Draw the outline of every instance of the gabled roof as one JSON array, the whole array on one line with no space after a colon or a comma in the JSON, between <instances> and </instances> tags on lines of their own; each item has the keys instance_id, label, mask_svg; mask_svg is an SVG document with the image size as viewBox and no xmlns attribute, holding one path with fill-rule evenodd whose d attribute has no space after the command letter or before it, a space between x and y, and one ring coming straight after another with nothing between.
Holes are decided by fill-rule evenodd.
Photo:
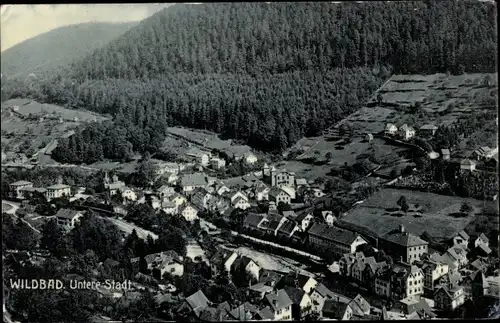
<instances>
[{"instance_id":1,"label":"gabled roof","mask_svg":"<svg viewBox=\"0 0 500 323\"><path fill-rule=\"evenodd\" d=\"M207 182L205 174L201 173L194 173L192 174L184 175L181 179L181 186L185 187L186 186L203 186L207 184Z\"/></svg>"},{"instance_id":2,"label":"gabled roof","mask_svg":"<svg viewBox=\"0 0 500 323\"><path fill-rule=\"evenodd\" d=\"M359 235L351 231L346 230L335 227L330 227L325 224L319 223L314 223L312 227L308 230L308 234L317 236L346 245L351 245L356 239Z\"/></svg>"},{"instance_id":3,"label":"gabled roof","mask_svg":"<svg viewBox=\"0 0 500 323\"><path fill-rule=\"evenodd\" d=\"M450 150L448 149L441 149L441 153L444 155L445 154L450 154Z\"/></svg>"},{"instance_id":4,"label":"gabled roof","mask_svg":"<svg viewBox=\"0 0 500 323\"><path fill-rule=\"evenodd\" d=\"M456 234L466 240L469 240L470 238L470 236L463 230L459 232Z\"/></svg>"},{"instance_id":5,"label":"gabled roof","mask_svg":"<svg viewBox=\"0 0 500 323\"><path fill-rule=\"evenodd\" d=\"M188 203L183 203L179 208L179 212L181 213L185 210L190 207L191 208L195 209L197 212L197 209L192 205Z\"/></svg>"},{"instance_id":6,"label":"gabled roof","mask_svg":"<svg viewBox=\"0 0 500 323\"><path fill-rule=\"evenodd\" d=\"M228 313L235 319L241 321L252 320L254 314L258 312L257 308L250 303L248 302L244 302L246 303L242 304L231 311Z\"/></svg>"},{"instance_id":7,"label":"gabled roof","mask_svg":"<svg viewBox=\"0 0 500 323\"><path fill-rule=\"evenodd\" d=\"M209 300L201 290L200 290L186 298L186 301L194 312L198 315L201 311L209 305Z\"/></svg>"},{"instance_id":8,"label":"gabled roof","mask_svg":"<svg viewBox=\"0 0 500 323\"><path fill-rule=\"evenodd\" d=\"M323 306L322 311L323 313L327 313L329 318L340 319L342 319L349 306L348 304L340 302L337 301L332 299L327 299L329 300L326 300Z\"/></svg>"},{"instance_id":9,"label":"gabled roof","mask_svg":"<svg viewBox=\"0 0 500 323\"><path fill-rule=\"evenodd\" d=\"M47 187L47 189L57 190L58 189L63 189L68 188L71 186L64 184L57 184Z\"/></svg>"},{"instance_id":10,"label":"gabled roof","mask_svg":"<svg viewBox=\"0 0 500 323\"><path fill-rule=\"evenodd\" d=\"M302 222L306 217L310 215L312 216L312 214L308 212L301 212L296 218L295 220L299 222Z\"/></svg>"},{"instance_id":11,"label":"gabled roof","mask_svg":"<svg viewBox=\"0 0 500 323\"><path fill-rule=\"evenodd\" d=\"M390 123L388 123L385 128L385 130L389 130L393 127L396 127L397 128L394 124Z\"/></svg>"},{"instance_id":12,"label":"gabled roof","mask_svg":"<svg viewBox=\"0 0 500 323\"><path fill-rule=\"evenodd\" d=\"M303 289L289 286L284 287L284 289L287 294L292 301L294 305L300 305L301 302L304 296L305 292Z\"/></svg>"},{"instance_id":13,"label":"gabled roof","mask_svg":"<svg viewBox=\"0 0 500 323\"><path fill-rule=\"evenodd\" d=\"M413 127L409 126L406 124L402 125L399 129L401 131L409 131L414 130Z\"/></svg>"},{"instance_id":14,"label":"gabled roof","mask_svg":"<svg viewBox=\"0 0 500 323\"><path fill-rule=\"evenodd\" d=\"M416 235L412 233L408 232L402 232L399 230L394 230L390 232L381 237L382 239L404 247L410 247L423 245L427 245L428 243Z\"/></svg>"},{"instance_id":15,"label":"gabled roof","mask_svg":"<svg viewBox=\"0 0 500 323\"><path fill-rule=\"evenodd\" d=\"M467 158L465 160L464 158L461 162L461 165L475 165L475 162Z\"/></svg>"},{"instance_id":16,"label":"gabled roof","mask_svg":"<svg viewBox=\"0 0 500 323\"><path fill-rule=\"evenodd\" d=\"M248 213L245 218L244 220L244 224L252 227L257 228L264 218L262 215L254 213Z\"/></svg>"},{"instance_id":17,"label":"gabled roof","mask_svg":"<svg viewBox=\"0 0 500 323\"><path fill-rule=\"evenodd\" d=\"M289 219L294 220L297 216L298 215L294 212L296 211L291 210L289 211L284 211L283 210L282 215L285 217Z\"/></svg>"},{"instance_id":18,"label":"gabled roof","mask_svg":"<svg viewBox=\"0 0 500 323\"><path fill-rule=\"evenodd\" d=\"M281 280L284 275L285 274L281 273L275 271L264 269L263 269L259 276L259 282L267 284L277 283Z\"/></svg>"},{"instance_id":19,"label":"gabled roof","mask_svg":"<svg viewBox=\"0 0 500 323\"><path fill-rule=\"evenodd\" d=\"M291 197L289 193L278 187L274 187L269 191L268 195L275 198L281 193L283 193Z\"/></svg>"},{"instance_id":20,"label":"gabled roof","mask_svg":"<svg viewBox=\"0 0 500 323\"><path fill-rule=\"evenodd\" d=\"M80 211L68 209L61 209L56 213L56 217L61 218L65 218L71 220L76 216L79 214L82 214L82 212Z\"/></svg>"},{"instance_id":21,"label":"gabled roof","mask_svg":"<svg viewBox=\"0 0 500 323\"><path fill-rule=\"evenodd\" d=\"M438 129L438 127L434 125L430 124L427 124L422 126L421 125L420 130L434 130Z\"/></svg>"},{"instance_id":22,"label":"gabled roof","mask_svg":"<svg viewBox=\"0 0 500 323\"><path fill-rule=\"evenodd\" d=\"M32 182L21 180L22 181L17 181L10 184L11 185L16 186L20 186L33 184Z\"/></svg>"},{"instance_id":23,"label":"gabled roof","mask_svg":"<svg viewBox=\"0 0 500 323\"><path fill-rule=\"evenodd\" d=\"M371 307L369 303L359 294L348 304L350 305L353 310L353 312L357 315L363 316L364 314L368 314L370 311Z\"/></svg>"},{"instance_id":24,"label":"gabled roof","mask_svg":"<svg viewBox=\"0 0 500 323\"><path fill-rule=\"evenodd\" d=\"M272 291L273 289L273 287L268 285L264 283L259 282L259 283L253 285L249 287L249 291L250 290L261 293L268 293Z\"/></svg>"},{"instance_id":25,"label":"gabled roof","mask_svg":"<svg viewBox=\"0 0 500 323\"><path fill-rule=\"evenodd\" d=\"M274 315L270 307L268 305L261 310L259 311L258 316L263 320L272 320L274 319Z\"/></svg>"},{"instance_id":26,"label":"gabled roof","mask_svg":"<svg viewBox=\"0 0 500 323\"><path fill-rule=\"evenodd\" d=\"M488 242L489 240L485 234L483 233L481 233L476 240L479 239L483 240L484 241Z\"/></svg>"},{"instance_id":27,"label":"gabled roof","mask_svg":"<svg viewBox=\"0 0 500 323\"><path fill-rule=\"evenodd\" d=\"M293 304L292 300L290 298L284 289L280 289L275 293L273 293L266 295L266 299L270 305L275 311L280 310L284 308Z\"/></svg>"},{"instance_id":28,"label":"gabled roof","mask_svg":"<svg viewBox=\"0 0 500 323\"><path fill-rule=\"evenodd\" d=\"M296 225L294 222L290 221L286 221L279 229L278 232L289 236L293 231L295 229Z\"/></svg>"}]
</instances>

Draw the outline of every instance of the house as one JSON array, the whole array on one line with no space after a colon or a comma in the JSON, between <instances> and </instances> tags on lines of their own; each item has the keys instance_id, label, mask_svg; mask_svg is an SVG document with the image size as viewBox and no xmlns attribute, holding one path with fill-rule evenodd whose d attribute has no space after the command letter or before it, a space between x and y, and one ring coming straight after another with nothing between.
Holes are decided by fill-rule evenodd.
<instances>
[{"instance_id":1,"label":"house","mask_svg":"<svg viewBox=\"0 0 500 323\"><path fill-rule=\"evenodd\" d=\"M208 307L211 303L205 295L201 290L200 290L185 299L184 302L178 310L178 312L186 311L192 314L196 317L199 318L200 315L203 310Z\"/></svg>"},{"instance_id":2,"label":"house","mask_svg":"<svg viewBox=\"0 0 500 323\"><path fill-rule=\"evenodd\" d=\"M354 253L359 246L367 243L367 241L357 234L353 232L335 227L329 227L324 224L314 223L308 231L309 243L317 246L330 248L330 250L335 256L340 257L346 253Z\"/></svg>"},{"instance_id":3,"label":"house","mask_svg":"<svg viewBox=\"0 0 500 323\"><path fill-rule=\"evenodd\" d=\"M384 131L385 135L389 135L391 136L395 135L398 131L398 129L394 124L390 123L389 122L386 126Z\"/></svg>"},{"instance_id":4,"label":"house","mask_svg":"<svg viewBox=\"0 0 500 323\"><path fill-rule=\"evenodd\" d=\"M324 303L322 310L322 316L327 319L340 320L351 320L353 313L352 308L346 303L340 302L336 300L332 299L327 299Z\"/></svg>"},{"instance_id":5,"label":"house","mask_svg":"<svg viewBox=\"0 0 500 323\"><path fill-rule=\"evenodd\" d=\"M408 140L413 137L415 136L415 131L413 127L409 126L406 124L405 124L399 128L398 133L400 137L404 140Z\"/></svg>"},{"instance_id":6,"label":"house","mask_svg":"<svg viewBox=\"0 0 500 323\"><path fill-rule=\"evenodd\" d=\"M294 221L288 221L290 220L286 221L285 222L278 230L276 234L284 239L288 239L292 237L295 233L295 232L299 231L299 228Z\"/></svg>"},{"instance_id":7,"label":"house","mask_svg":"<svg viewBox=\"0 0 500 323\"><path fill-rule=\"evenodd\" d=\"M265 299L269 305L272 311L273 315L273 320L292 320L292 308L293 302L290 298L287 293L283 288L273 293L266 295Z\"/></svg>"},{"instance_id":8,"label":"house","mask_svg":"<svg viewBox=\"0 0 500 323\"><path fill-rule=\"evenodd\" d=\"M424 292L424 275L422 270L418 267L414 265L409 265L405 263L398 263L393 266L391 277L391 294L392 298L399 299L419 299Z\"/></svg>"},{"instance_id":9,"label":"house","mask_svg":"<svg viewBox=\"0 0 500 323\"><path fill-rule=\"evenodd\" d=\"M305 293L309 294L318 286L318 282L315 278L305 275L294 273L288 273L283 275L276 285L276 288L282 288L291 287L298 288L304 291Z\"/></svg>"},{"instance_id":10,"label":"house","mask_svg":"<svg viewBox=\"0 0 500 323\"><path fill-rule=\"evenodd\" d=\"M361 280L370 290L374 290L375 286L375 279L377 271L381 268L385 267L388 264L384 261L378 263L374 257L366 257L364 263L364 269L360 268L362 269L361 274Z\"/></svg>"},{"instance_id":11,"label":"house","mask_svg":"<svg viewBox=\"0 0 500 323\"><path fill-rule=\"evenodd\" d=\"M188 174L183 176L181 179L180 185L182 188L183 193L188 194L186 193L190 193L193 191L197 188L201 188L205 187L208 183L207 179L205 174L201 173L195 173L191 174Z\"/></svg>"},{"instance_id":12,"label":"house","mask_svg":"<svg viewBox=\"0 0 500 323\"><path fill-rule=\"evenodd\" d=\"M252 152L247 152L243 154L243 158L242 158L245 163L248 164L252 165L256 163L258 159L257 158Z\"/></svg>"},{"instance_id":13,"label":"house","mask_svg":"<svg viewBox=\"0 0 500 323\"><path fill-rule=\"evenodd\" d=\"M351 308L353 312L353 316L355 316L359 318L363 318L365 316L369 315L371 311L371 306L359 293L355 298L351 300L348 304Z\"/></svg>"},{"instance_id":14,"label":"house","mask_svg":"<svg viewBox=\"0 0 500 323\"><path fill-rule=\"evenodd\" d=\"M64 230L68 231L74 228L76 223L80 221L80 220L83 216L83 212L67 209L60 209L55 215L58 226L62 227Z\"/></svg>"},{"instance_id":15,"label":"house","mask_svg":"<svg viewBox=\"0 0 500 323\"><path fill-rule=\"evenodd\" d=\"M286 171L287 170L278 170L273 167L270 172L271 174L271 186L282 187L280 186L285 186L294 187L295 183L295 173Z\"/></svg>"},{"instance_id":16,"label":"house","mask_svg":"<svg viewBox=\"0 0 500 323\"><path fill-rule=\"evenodd\" d=\"M225 167L226 165L226 161L224 159L218 158L213 158L210 160L210 164L213 169L217 170Z\"/></svg>"},{"instance_id":17,"label":"house","mask_svg":"<svg viewBox=\"0 0 500 323\"><path fill-rule=\"evenodd\" d=\"M187 203L185 203L179 207L179 213L185 220L190 222L194 221L199 218L197 214L198 214L198 210L189 204Z\"/></svg>"},{"instance_id":18,"label":"house","mask_svg":"<svg viewBox=\"0 0 500 323\"><path fill-rule=\"evenodd\" d=\"M308 187L309 185L306 179L304 178L296 178L295 182L295 186L297 189L301 187Z\"/></svg>"},{"instance_id":19,"label":"house","mask_svg":"<svg viewBox=\"0 0 500 323\"><path fill-rule=\"evenodd\" d=\"M428 152L427 157L428 155L429 159L434 160L439 158L440 154L438 152L432 151L430 152Z\"/></svg>"},{"instance_id":20,"label":"house","mask_svg":"<svg viewBox=\"0 0 500 323\"><path fill-rule=\"evenodd\" d=\"M465 248L467 248L469 242L470 236L463 230L459 232L453 237L453 246L459 246Z\"/></svg>"},{"instance_id":21,"label":"house","mask_svg":"<svg viewBox=\"0 0 500 323\"><path fill-rule=\"evenodd\" d=\"M379 268L376 272L374 284L374 290L375 294L386 298L390 298L392 294L391 285L391 283L392 267L388 266L383 267Z\"/></svg>"},{"instance_id":22,"label":"house","mask_svg":"<svg viewBox=\"0 0 500 323\"><path fill-rule=\"evenodd\" d=\"M249 321L254 320L255 315L259 313L259 309L250 303L249 302L245 302L227 313L229 314L223 319L226 321Z\"/></svg>"},{"instance_id":23,"label":"house","mask_svg":"<svg viewBox=\"0 0 500 323\"><path fill-rule=\"evenodd\" d=\"M196 188L196 189L192 191L191 200L192 203L197 207L201 209L208 209L209 207L209 203L213 197L210 193L208 193L206 189L202 188Z\"/></svg>"},{"instance_id":24,"label":"house","mask_svg":"<svg viewBox=\"0 0 500 323\"><path fill-rule=\"evenodd\" d=\"M334 216L332 211L322 211L321 213L324 220L327 225L331 227L332 226L333 226L335 221L337 221L337 218Z\"/></svg>"},{"instance_id":25,"label":"house","mask_svg":"<svg viewBox=\"0 0 500 323\"><path fill-rule=\"evenodd\" d=\"M242 197L238 197L231 203L233 208L236 208L244 210L250 207L250 205L248 202L248 200Z\"/></svg>"},{"instance_id":26,"label":"house","mask_svg":"<svg viewBox=\"0 0 500 323\"><path fill-rule=\"evenodd\" d=\"M307 230L310 226L311 225L314 218L312 213L310 209L309 209L302 211L298 214L293 211L285 211L284 210L283 215L292 221L294 221L299 227L300 231L304 232L308 231Z\"/></svg>"},{"instance_id":27,"label":"house","mask_svg":"<svg viewBox=\"0 0 500 323\"><path fill-rule=\"evenodd\" d=\"M441 149L441 155L443 160L449 160L450 158L450 150L448 149Z\"/></svg>"},{"instance_id":28,"label":"house","mask_svg":"<svg viewBox=\"0 0 500 323\"><path fill-rule=\"evenodd\" d=\"M452 311L464 304L465 298L464 288L460 286L457 286L453 288L449 288L448 286L440 286L434 293L434 307L439 310Z\"/></svg>"},{"instance_id":29,"label":"house","mask_svg":"<svg viewBox=\"0 0 500 323\"><path fill-rule=\"evenodd\" d=\"M433 292L435 288L441 277L448 274L449 270L449 265L443 262L434 261L430 259L425 259L421 267L424 274L424 287L425 291L429 292Z\"/></svg>"},{"instance_id":30,"label":"house","mask_svg":"<svg viewBox=\"0 0 500 323\"><path fill-rule=\"evenodd\" d=\"M168 201L167 199L163 199L162 203L161 204L161 209L168 215L173 215L178 213L178 206L173 202Z\"/></svg>"},{"instance_id":31,"label":"house","mask_svg":"<svg viewBox=\"0 0 500 323\"><path fill-rule=\"evenodd\" d=\"M110 196L112 196L123 190L126 186L124 182L120 181L119 182L118 175L114 174L110 181L109 177L108 172L105 172L105 175L103 180L104 184L104 188L109 191Z\"/></svg>"},{"instance_id":32,"label":"house","mask_svg":"<svg viewBox=\"0 0 500 323\"><path fill-rule=\"evenodd\" d=\"M222 196L227 192L230 192L229 186L228 188L223 182L219 181L218 181L214 183L214 191L217 195Z\"/></svg>"},{"instance_id":33,"label":"house","mask_svg":"<svg viewBox=\"0 0 500 323\"><path fill-rule=\"evenodd\" d=\"M271 188L268 194L269 198L269 200L278 204L281 202L287 204L291 204L291 196L284 190L278 187L275 187Z\"/></svg>"},{"instance_id":34,"label":"house","mask_svg":"<svg viewBox=\"0 0 500 323\"><path fill-rule=\"evenodd\" d=\"M210 260L210 263L212 275L214 277L220 273L229 274L232 266L235 261L238 257L237 253L227 250L223 249L219 249Z\"/></svg>"},{"instance_id":35,"label":"house","mask_svg":"<svg viewBox=\"0 0 500 323\"><path fill-rule=\"evenodd\" d=\"M262 300L265 296L265 295L273 292L274 288L268 284L262 283L260 282L253 285L252 285L248 288L249 294L249 296L255 299Z\"/></svg>"},{"instance_id":36,"label":"house","mask_svg":"<svg viewBox=\"0 0 500 323\"><path fill-rule=\"evenodd\" d=\"M153 277L160 280L167 274L171 276L176 276L180 277L183 276L184 272L183 258L179 256L176 252L172 251L166 251L168 252L163 252L152 254L145 256L145 259L149 270L151 270Z\"/></svg>"},{"instance_id":37,"label":"house","mask_svg":"<svg viewBox=\"0 0 500 323\"><path fill-rule=\"evenodd\" d=\"M397 260L401 259L405 262L409 264L420 259L422 255L428 253L428 243L417 236L409 232L406 232L404 226L400 224L399 230L394 230L386 234L378 239L378 248L383 250Z\"/></svg>"},{"instance_id":38,"label":"house","mask_svg":"<svg viewBox=\"0 0 500 323\"><path fill-rule=\"evenodd\" d=\"M174 187L165 185L162 185L157 191L158 196L161 197L161 198L170 196L174 194L175 192L175 191Z\"/></svg>"},{"instance_id":39,"label":"house","mask_svg":"<svg viewBox=\"0 0 500 323\"><path fill-rule=\"evenodd\" d=\"M166 173L173 174L177 174L184 169L186 168L183 164L179 164L174 162L158 162L156 163L155 163L157 174L158 175L162 175Z\"/></svg>"},{"instance_id":40,"label":"house","mask_svg":"<svg viewBox=\"0 0 500 323\"><path fill-rule=\"evenodd\" d=\"M465 267L468 263L467 253L466 249L465 249L461 247L455 246L450 248L446 251L445 255L450 258L454 261L454 263L458 265L459 269Z\"/></svg>"},{"instance_id":41,"label":"house","mask_svg":"<svg viewBox=\"0 0 500 323\"><path fill-rule=\"evenodd\" d=\"M241 256L243 257L238 258L232 263L231 267L231 271L233 275L237 275L243 273L245 273L252 280L259 281L259 275L261 268L250 258L245 256Z\"/></svg>"},{"instance_id":42,"label":"house","mask_svg":"<svg viewBox=\"0 0 500 323\"><path fill-rule=\"evenodd\" d=\"M460 169L463 171L472 171L476 170L476 163L473 161L469 159L462 159L460 163Z\"/></svg>"},{"instance_id":43,"label":"house","mask_svg":"<svg viewBox=\"0 0 500 323\"><path fill-rule=\"evenodd\" d=\"M173 184L177 183L179 176L177 174L171 173L166 176L167 181L169 184Z\"/></svg>"},{"instance_id":44,"label":"house","mask_svg":"<svg viewBox=\"0 0 500 323\"><path fill-rule=\"evenodd\" d=\"M44 188L28 187L21 187L23 188L19 189L19 194L17 197L17 199L23 199L28 198L30 194L37 193L38 193L44 196L45 198L46 194L46 191L48 191ZM83 193L80 197L84 197Z\"/></svg>"},{"instance_id":45,"label":"house","mask_svg":"<svg viewBox=\"0 0 500 323\"><path fill-rule=\"evenodd\" d=\"M258 201L265 201L269 199L269 196L270 188L266 186L259 186L255 188L254 193L255 199Z\"/></svg>"},{"instance_id":46,"label":"house","mask_svg":"<svg viewBox=\"0 0 500 323\"><path fill-rule=\"evenodd\" d=\"M474 245L476 248L482 245L489 247L489 240L484 233L482 233L475 239L474 244Z\"/></svg>"},{"instance_id":47,"label":"house","mask_svg":"<svg viewBox=\"0 0 500 323\"><path fill-rule=\"evenodd\" d=\"M255 315L255 319L258 320L270 321L274 320L274 316L275 318L273 311L270 306L267 306L262 309Z\"/></svg>"},{"instance_id":48,"label":"house","mask_svg":"<svg viewBox=\"0 0 500 323\"><path fill-rule=\"evenodd\" d=\"M166 200L169 202L173 203L178 207L186 203L187 201L185 197L177 193L174 193L174 194L167 197Z\"/></svg>"},{"instance_id":49,"label":"house","mask_svg":"<svg viewBox=\"0 0 500 323\"><path fill-rule=\"evenodd\" d=\"M286 224L284 223L290 222L286 217L278 215L274 216L268 216L268 218L269 222L265 224L265 228L268 234L270 234L276 236L281 228Z\"/></svg>"},{"instance_id":50,"label":"house","mask_svg":"<svg viewBox=\"0 0 500 323\"><path fill-rule=\"evenodd\" d=\"M132 190L130 188L124 187L122 191L121 195L124 200L132 201L136 201L137 199L137 194Z\"/></svg>"},{"instance_id":51,"label":"house","mask_svg":"<svg viewBox=\"0 0 500 323\"><path fill-rule=\"evenodd\" d=\"M491 148L487 146L483 146L476 150L472 153L472 158L473 158L479 161L483 160L487 160L491 158L496 154L498 153L498 148L491 149Z\"/></svg>"},{"instance_id":52,"label":"house","mask_svg":"<svg viewBox=\"0 0 500 323\"><path fill-rule=\"evenodd\" d=\"M352 300L342 295L335 293L330 290L324 285L322 283L318 283L318 285L311 291L310 296L312 303L312 307L313 311L317 312L321 312L325 303L325 301L329 299L333 299L347 304Z\"/></svg>"},{"instance_id":53,"label":"house","mask_svg":"<svg viewBox=\"0 0 500 323\"><path fill-rule=\"evenodd\" d=\"M266 216L265 215L253 213L248 213L245 217L245 218L243 222L243 227L248 230L256 230L261 229L263 228L265 223L270 221L266 218Z\"/></svg>"},{"instance_id":54,"label":"house","mask_svg":"<svg viewBox=\"0 0 500 323\"><path fill-rule=\"evenodd\" d=\"M16 182L9 184L10 196L15 199L24 199L24 194L22 189L25 188L31 188L33 187L33 183L28 181L16 181Z\"/></svg>"},{"instance_id":55,"label":"house","mask_svg":"<svg viewBox=\"0 0 500 323\"><path fill-rule=\"evenodd\" d=\"M50 186L46 188L46 197L48 201L49 201L55 198L60 198L64 196L70 197L71 195L71 187L68 185L62 184L60 181L60 183Z\"/></svg>"},{"instance_id":56,"label":"house","mask_svg":"<svg viewBox=\"0 0 500 323\"><path fill-rule=\"evenodd\" d=\"M287 294L292 301L292 319L296 321L299 320L310 312L312 308L312 301L309 295L303 289L295 287L287 286L283 288Z\"/></svg>"},{"instance_id":57,"label":"house","mask_svg":"<svg viewBox=\"0 0 500 323\"><path fill-rule=\"evenodd\" d=\"M421 127L420 126L419 132L420 136L425 137L434 136L438 128L437 126L430 124L428 124Z\"/></svg>"},{"instance_id":58,"label":"house","mask_svg":"<svg viewBox=\"0 0 500 323\"><path fill-rule=\"evenodd\" d=\"M395 310L403 314L406 319L411 320L425 320L435 318L436 315L433 313L431 308L426 300L422 298L420 299L414 299L410 298L406 299L400 300L397 304L394 309Z\"/></svg>"},{"instance_id":59,"label":"house","mask_svg":"<svg viewBox=\"0 0 500 323\"><path fill-rule=\"evenodd\" d=\"M188 160L194 161L202 166L208 166L210 161L210 156L211 154L195 147L191 147L185 154Z\"/></svg>"}]
</instances>

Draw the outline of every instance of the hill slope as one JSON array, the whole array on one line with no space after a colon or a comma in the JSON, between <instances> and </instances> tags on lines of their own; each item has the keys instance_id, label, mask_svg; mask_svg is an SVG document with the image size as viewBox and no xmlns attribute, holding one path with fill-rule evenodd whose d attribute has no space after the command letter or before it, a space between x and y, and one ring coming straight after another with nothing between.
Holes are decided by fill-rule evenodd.
<instances>
[{"instance_id":1,"label":"hill slope","mask_svg":"<svg viewBox=\"0 0 500 323\"><path fill-rule=\"evenodd\" d=\"M114 128L103 126L76 133L74 139L60 145L59 156L101 156L111 158L123 158L133 150L140 152L157 150L163 140L166 126L178 125L212 130L260 149L281 151L305 135L314 135L356 110L389 75L392 67L397 71L412 73L483 71L495 69L496 49L495 5L468 1L419 2L329 3L209 3L197 5L175 5L148 18L121 37L74 64L67 74L57 78L2 87L2 98L28 95L40 101L60 104L69 107L83 107L102 113L112 113L116 118ZM104 138L109 141L104 148L96 148Z\"/></svg>"},{"instance_id":2,"label":"hill slope","mask_svg":"<svg viewBox=\"0 0 500 323\"><path fill-rule=\"evenodd\" d=\"M1 57L1 68L3 77L12 77L26 75L30 73L42 73L72 62L85 56L91 53L95 50L105 45L110 41L120 36L125 32L137 24L137 22L131 23L114 24L110 23L88 23L61 27L27 40L2 52Z\"/></svg>"}]
</instances>

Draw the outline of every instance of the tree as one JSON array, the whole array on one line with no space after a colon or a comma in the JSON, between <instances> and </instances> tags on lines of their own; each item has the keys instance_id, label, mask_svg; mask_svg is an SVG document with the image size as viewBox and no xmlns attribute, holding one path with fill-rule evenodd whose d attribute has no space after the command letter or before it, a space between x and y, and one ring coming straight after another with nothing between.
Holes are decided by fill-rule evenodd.
<instances>
[{"instance_id":1,"label":"tree","mask_svg":"<svg viewBox=\"0 0 500 323\"><path fill-rule=\"evenodd\" d=\"M466 201L464 202L463 202L460 208L460 212L470 214L473 210L473 208L470 202Z\"/></svg>"},{"instance_id":2,"label":"tree","mask_svg":"<svg viewBox=\"0 0 500 323\"><path fill-rule=\"evenodd\" d=\"M406 214L407 210L408 212L409 206L407 203L405 196L402 195L397 202L397 205L399 205L402 211L403 210Z\"/></svg>"},{"instance_id":3,"label":"tree","mask_svg":"<svg viewBox=\"0 0 500 323\"><path fill-rule=\"evenodd\" d=\"M64 234L62 230L57 224L56 220L50 219L42 228L41 247L49 251L53 256L59 257L68 256L70 253L70 247L68 239Z\"/></svg>"}]
</instances>

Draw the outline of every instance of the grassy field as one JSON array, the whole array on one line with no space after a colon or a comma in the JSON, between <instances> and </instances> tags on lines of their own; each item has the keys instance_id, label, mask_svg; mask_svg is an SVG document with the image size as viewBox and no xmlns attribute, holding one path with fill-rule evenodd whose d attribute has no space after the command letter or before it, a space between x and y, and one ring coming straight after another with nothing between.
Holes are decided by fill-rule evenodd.
<instances>
[{"instance_id":1,"label":"grassy field","mask_svg":"<svg viewBox=\"0 0 500 323\"><path fill-rule=\"evenodd\" d=\"M455 217L451 214L459 212L460 207L463 202L468 201L475 209L476 213L480 211L483 206L484 201L448 196L444 196L431 193L397 189L382 189L350 211L343 217L341 221L367 229L381 236L402 224L407 228L407 231L419 235L426 231L432 236L438 239L445 239L449 238L458 231L463 230L474 218L474 214L467 217ZM418 203L419 212L408 212L408 215L397 216L393 209L398 208L397 201L401 196L405 196L407 202L411 207L415 207ZM421 214L421 217L415 217L414 214ZM486 202L488 205L495 202Z\"/></svg>"},{"instance_id":2,"label":"grassy field","mask_svg":"<svg viewBox=\"0 0 500 323\"><path fill-rule=\"evenodd\" d=\"M55 105L43 104L27 99L12 99L1 104L2 109L1 124L2 134L1 138L2 148L5 151L35 152L43 148L53 140L69 136L76 127L85 122L100 122L108 118L88 112L67 109ZM19 107L17 111L13 113L9 112L8 109L15 106ZM61 118L62 122L58 119Z\"/></svg>"},{"instance_id":3,"label":"grassy field","mask_svg":"<svg viewBox=\"0 0 500 323\"><path fill-rule=\"evenodd\" d=\"M447 125L452 123L462 116L471 114L486 109L494 109L496 105L498 89L497 74L474 74L452 75L441 74L425 75L394 75L371 97L366 106L341 121L336 127L346 123L352 125L358 133L375 132L383 130L386 123L394 123L399 126L407 123L417 128L431 121L437 125ZM420 101L422 113L411 114L406 112L405 108L413 105ZM382 103L377 102L379 93L382 98ZM489 80L489 86L484 85Z\"/></svg>"}]
</instances>

